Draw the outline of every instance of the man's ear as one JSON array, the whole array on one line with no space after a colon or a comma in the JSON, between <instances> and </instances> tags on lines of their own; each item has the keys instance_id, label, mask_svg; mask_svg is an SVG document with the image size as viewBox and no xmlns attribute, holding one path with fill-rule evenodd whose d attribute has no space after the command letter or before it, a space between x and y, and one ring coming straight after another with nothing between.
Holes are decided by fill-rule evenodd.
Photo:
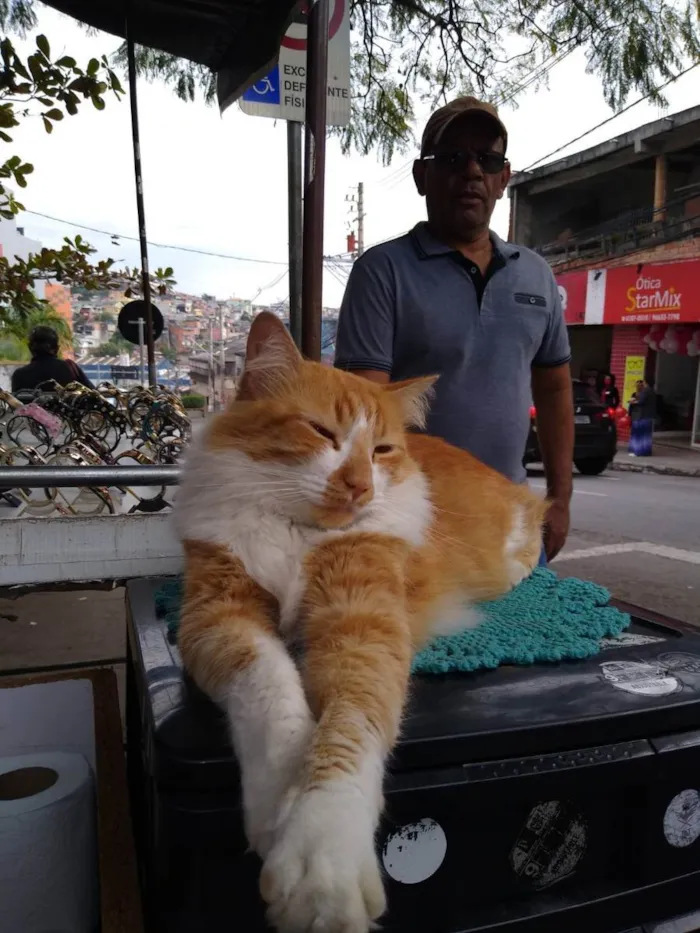
<instances>
[{"instance_id":1,"label":"man's ear","mask_svg":"<svg viewBox=\"0 0 700 933\"><path fill-rule=\"evenodd\" d=\"M512 171L510 163L506 162L500 176L501 189L498 195L498 199L502 198L508 186L511 177Z\"/></svg>"},{"instance_id":2,"label":"man's ear","mask_svg":"<svg viewBox=\"0 0 700 933\"><path fill-rule=\"evenodd\" d=\"M425 196L425 175L426 163L416 159L413 163L412 172L414 181L418 194L423 197Z\"/></svg>"},{"instance_id":3,"label":"man's ear","mask_svg":"<svg viewBox=\"0 0 700 933\"><path fill-rule=\"evenodd\" d=\"M433 376L420 377L387 384L383 387L383 391L390 393L396 397L400 403L403 413L404 425L424 428L425 426L430 403L433 393L433 386L439 377L435 375Z\"/></svg>"},{"instance_id":4,"label":"man's ear","mask_svg":"<svg viewBox=\"0 0 700 933\"><path fill-rule=\"evenodd\" d=\"M302 361L302 357L284 324L272 312L260 312L253 321L248 336L245 366L236 398L243 400L255 400L274 391L282 383L289 380L297 371Z\"/></svg>"}]
</instances>

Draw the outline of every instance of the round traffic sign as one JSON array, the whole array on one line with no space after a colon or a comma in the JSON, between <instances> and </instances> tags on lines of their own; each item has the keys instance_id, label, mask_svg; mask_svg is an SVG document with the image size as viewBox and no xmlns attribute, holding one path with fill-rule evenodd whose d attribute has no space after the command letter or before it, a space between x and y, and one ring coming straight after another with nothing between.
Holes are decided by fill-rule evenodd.
<instances>
[{"instance_id":1,"label":"round traffic sign","mask_svg":"<svg viewBox=\"0 0 700 933\"><path fill-rule=\"evenodd\" d=\"M281 41L281 45L286 48L297 51L306 51L307 47L306 22L311 4L308 2L303 2L300 9L301 22L304 23L304 33L303 37L291 36L285 35ZM337 33L344 18L345 6L345 0L328 0L334 4L329 18L328 41L332 40Z\"/></svg>"},{"instance_id":2,"label":"round traffic sign","mask_svg":"<svg viewBox=\"0 0 700 933\"><path fill-rule=\"evenodd\" d=\"M121 335L133 344L139 344L139 331L138 320L144 320L144 343L146 339L145 325L146 319L146 304L144 300L136 299L123 306L118 316L117 327ZM160 337L163 331L164 325L163 315L157 307L151 303L153 334L154 341Z\"/></svg>"}]
</instances>

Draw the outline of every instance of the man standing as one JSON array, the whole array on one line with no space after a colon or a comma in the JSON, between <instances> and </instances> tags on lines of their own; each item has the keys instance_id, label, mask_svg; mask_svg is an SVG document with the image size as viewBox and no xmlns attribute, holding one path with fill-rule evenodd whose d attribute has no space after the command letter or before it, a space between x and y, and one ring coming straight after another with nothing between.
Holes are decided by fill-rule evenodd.
<instances>
[{"instance_id":1,"label":"man standing","mask_svg":"<svg viewBox=\"0 0 700 933\"><path fill-rule=\"evenodd\" d=\"M555 279L547 263L532 251L503 242L488 227L497 200L503 196L511 174L506 158L507 132L494 107L471 97L458 98L432 114L424 131L420 155L412 169L417 190L426 200L428 219L403 236L370 249L354 265L341 308L336 345L336 366L381 383L434 373L440 374L428 421L428 432L470 452L517 483L527 479L522 462L530 423L531 397L536 408L539 440L552 505L548 514L544 545L550 561L561 549L568 533L574 435L573 404L568 337Z\"/></svg>"}]
</instances>

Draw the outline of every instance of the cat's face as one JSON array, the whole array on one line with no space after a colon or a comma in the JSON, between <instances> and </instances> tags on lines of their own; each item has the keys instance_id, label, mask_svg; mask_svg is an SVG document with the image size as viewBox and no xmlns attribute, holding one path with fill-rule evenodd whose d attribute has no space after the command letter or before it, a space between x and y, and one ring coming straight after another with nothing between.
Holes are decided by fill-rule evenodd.
<instances>
[{"instance_id":1,"label":"cat's face","mask_svg":"<svg viewBox=\"0 0 700 933\"><path fill-rule=\"evenodd\" d=\"M425 415L425 396L434 380L429 378L381 387L356 376L301 359L283 327L272 315L259 316L251 329L246 367L238 399L213 427L209 443L218 449L235 449L245 455L251 494L262 496L280 512L298 520L326 528L345 528L373 508L380 507L390 490L416 469L406 452L405 424L420 424ZM261 317L267 331L258 341ZM252 476L260 480L256 488Z\"/></svg>"}]
</instances>

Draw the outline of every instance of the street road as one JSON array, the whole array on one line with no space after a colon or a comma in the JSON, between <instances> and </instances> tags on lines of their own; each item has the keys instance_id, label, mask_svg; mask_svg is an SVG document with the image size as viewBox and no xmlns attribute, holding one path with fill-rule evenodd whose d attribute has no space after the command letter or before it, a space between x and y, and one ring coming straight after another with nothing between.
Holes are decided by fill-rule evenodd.
<instances>
[{"instance_id":1,"label":"street road","mask_svg":"<svg viewBox=\"0 0 700 933\"><path fill-rule=\"evenodd\" d=\"M592 580L607 587L615 596L700 626L700 479L693 478L614 472L608 472L599 477L575 476L570 537L564 550L551 566L561 575L570 575ZM530 485L544 491L544 475L536 469L530 472Z\"/></svg>"}]
</instances>

